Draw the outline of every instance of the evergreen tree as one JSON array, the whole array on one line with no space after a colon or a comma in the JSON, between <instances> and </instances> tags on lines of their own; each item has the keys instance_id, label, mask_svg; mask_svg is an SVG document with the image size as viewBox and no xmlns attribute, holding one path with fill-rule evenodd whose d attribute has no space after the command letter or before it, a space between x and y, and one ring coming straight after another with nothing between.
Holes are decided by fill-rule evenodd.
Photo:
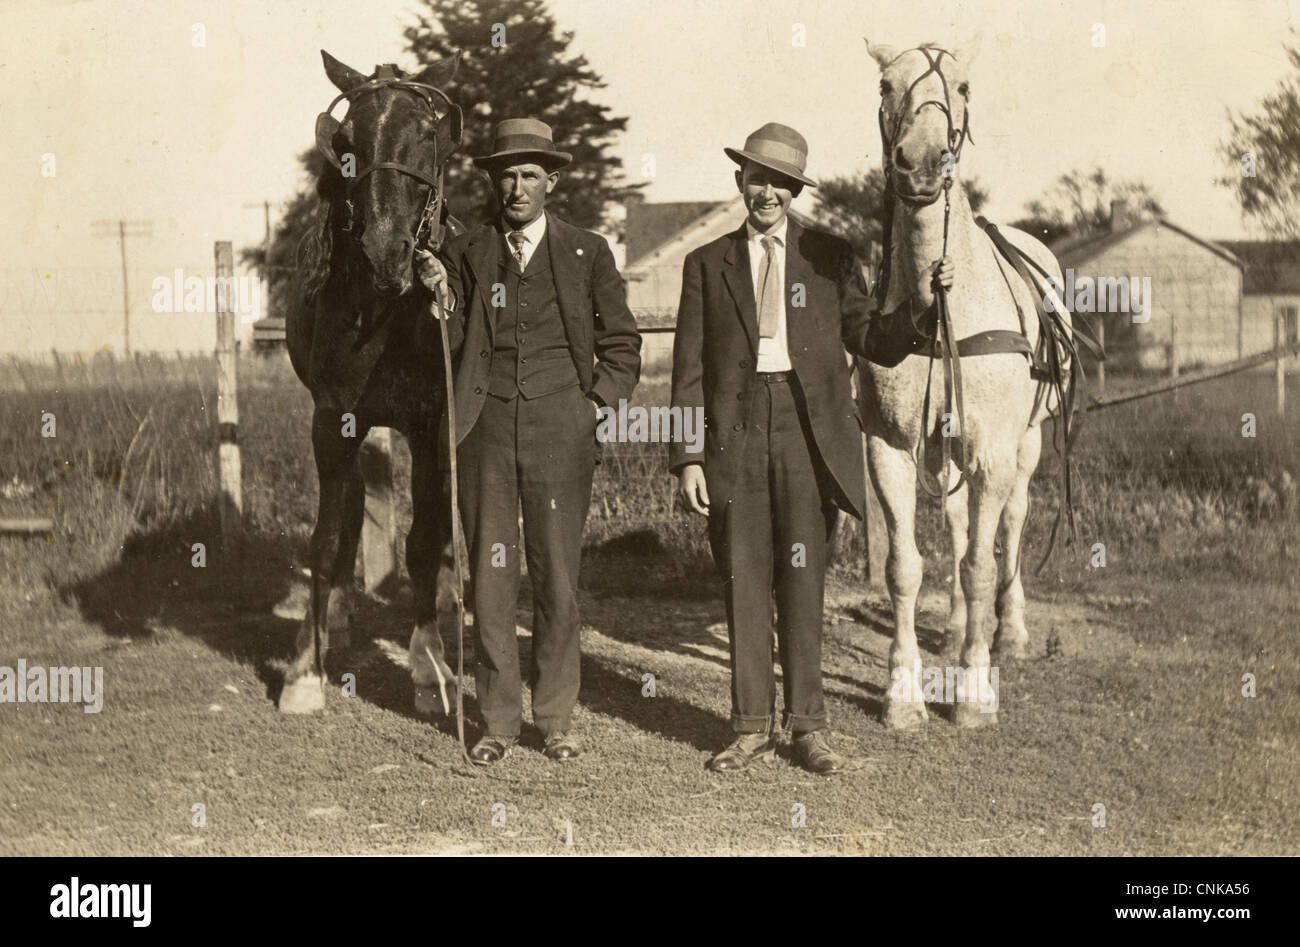
<instances>
[{"instance_id":1,"label":"evergreen tree","mask_svg":"<svg viewBox=\"0 0 1300 947\"><path fill-rule=\"evenodd\" d=\"M559 31L543 0L424 0L428 10L404 34L410 52L419 63L405 70L413 75L431 63L462 53L461 65L446 92L464 111L464 144L447 165L446 186L450 212L471 226L490 218L497 210L487 177L473 166L470 157L490 153L493 124L509 117L536 117L552 126L557 149L573 154L575 161L561 172L561 180L547 206L575 226L599 228L611 204L636 198L642 185L621 182L622 160L611 152L616 136L626 130L627 118L612 116L609 108L585 99L586 93L604 88L604 82L583 56L568 53L575 34ZM274 229L269 254L271 289L270 315L283 316L301 301L303 274L297 271L299 244L310 229L319 226L315 181L324 163L313 146L298 156L308 179L290 201ZM261 245L241 250L241 258L246 265L261 266L267 254ZM312 139L311 115L302 117L304 140Z\"/></svg>"},{"instance_id":2,"label":"evergreen tree","mask_svg":"<svg viewBox=\"0 0 1300 947\"><path fill-rule=\"evenodd\" d=\"M464 56L449 93L465 110L465 143L447 171L451 211L470 225L490 218L497 210L487 177L472 165L470 158L491 152L492 126L506 118L535 117L551 125L557 149L573 154L575 161L561 172L560 184L547 203L559 216L578 226L595 229L603 223L609 204L624 201L641 186L621 183L622 160L610 152L617 134L626 130L627 118L611 116L609 108L589 100L586 93L606 87L582 55L570 54L573 32L559 31L543 0L425 0L428 10L419 16L419 24L405 31L408 48L422 66L462 52Z\"/></svg>"}]
</instances>

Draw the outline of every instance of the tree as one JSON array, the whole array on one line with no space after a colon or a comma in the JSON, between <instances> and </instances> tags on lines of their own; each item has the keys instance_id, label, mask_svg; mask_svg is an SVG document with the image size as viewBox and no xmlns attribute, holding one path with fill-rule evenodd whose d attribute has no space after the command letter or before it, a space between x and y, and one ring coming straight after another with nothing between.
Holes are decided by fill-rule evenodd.
<instances>
[{"instance_id":1,"label":"tree","mask_svg":"<svg viewBox=\"0 0 1300 947\"><path fill-rule=\"evenodd\" d=\"M543 0L424 0L429 11L403 33L419 65L406 71L413 74L433 62L463 52L461 64L447 92L464 110L464 144L447 165L446 184L450 211L467 224L474 225L495 214L495 205L485 176L473 167L470 157L491 152L491 126L504 117L537 116L553 127L557 149L572 153L575 161L561 172L561 181L547 205L575 225L591 228L601 224L609 204L634 197L642 186L621 183L621 158L609 153L616 135L626 130L627 118L610 116L610 109L582 98L587 91L605 87L584 57L568 55L573 32L558 33ZM298 156L308 180L293 197L273 233L269 255L272 294L269 311L280 316L301 302L301 274L297 271L298 249L304 237L321 225L321 210L314 186L324 162L313 146ZM267 254L261 245L240 250L245 265L261 266ZM303 117L304 139L311 135L311 124ZM504 45L493 45L494 36L504 39Z\"/></svg>"},{"instance_id":2,"label":"tree","mask_svg":"<svg viewBox=\"0 0 1300 947\"><path fill-rule=\"evenodd\" d=\"M600 227L610 203L623 202L644 184L628 185L621 181L622 160L610 152L616 135L626 130L627 118L611 116L609 108L591 101L585 95L606 85L583 56L568 53L575 34L559 31L543 0L424 0L429 12L419 16L419 24L404 31L409 50L422 65L463 52L464 58L449 93L465 110L465 143L448 168L449 198L452 211L471 224L493 217L497 208L486 177L472 165L471 157L491 152L492 127L501 119L527 116L541 119L552 127L557 149L574 154L573 163L562 171L560 184L548 202L558 215L581 227Z\"/></svg>"},{"instance_id":3,"label":"tree","mask_svg":"<svg viewBox=\"0 0 1300 947\"><path fill-rule=\"evenodd\" d=\"M871 246L882 243L881 221L884 209L884 178L881 169L873 169L865 175L846 175L822 179L813 193L815 201L814 216L822 225L850 242L859 258L866 262L871 262ZM978 213L987 201L988 193L976 179L961 181L973 211Z\"/></svg>"},{"instance_id":4,"label":"tree","mask_svg":"<svg viewBox=\"0 0 1300 947\"><path fill-rule=\"evenodd\" d=\"M1231 172L1217 182L1235 191L1245 221L1253 222L1270 235L1291 239L1300 238L1300 73L1300 48L1292 31L1293 42L1283 45L1293 72L1280 80L1275 90L1261 100L1257 112L1229 116L1231 131L1229 140L1221 146L1222 155Z\"/></svg>"},{"instance_id":5,"label":"tree","mask_svg":"<svg viewBox=\"0 0 1300 947\"><path fill-rule=\"evenodd\" d=\"M1159 200L1145 183L1132 181L1111 182L1102 168L1096 167L1090 173L1075 169L1060 176L1044 197L1029 202L1026 206L1026 216L1011 225L1050 244L1065 236L1078 236L1099 233L1109 229L1111 224L1111 202L1118 200L1126 201L1134 218L1141 215L1162 216L1164 210Z\"/></svg>"}]
</instances>

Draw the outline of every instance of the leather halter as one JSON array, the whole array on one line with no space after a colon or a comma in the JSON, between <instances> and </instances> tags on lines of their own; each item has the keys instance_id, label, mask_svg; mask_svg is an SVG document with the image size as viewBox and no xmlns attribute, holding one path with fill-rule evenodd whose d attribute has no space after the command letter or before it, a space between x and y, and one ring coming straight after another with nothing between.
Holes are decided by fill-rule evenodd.
<instances>
[{"instance_id":1,"label":"leather halter","mask_svg":"<svg viewBox=\"0 0 1300 947\"><path fill-rule=\"evenodd\" d=\"M933 105L944 114L947 125L947 144L953 167L942 174L942 192L944 200L943 241L941 256L947 256L951 204L950 192L962 146L967 139L972 140L969 129L969 108L964 111L962 128L958 130L953 123L950 89L940 66L944 56L955 59L949 51L936 47L923 46L907 50L895 57L884 69L911 51L921 52L929 67L908 86L895 116L891 133L886 131L883 96L877 115L884 154L884 192L883 250L880 276L877 281L876 294L882 309L887 298L892 252L893 207L896 196L893 184L893 150L905 118L917 115L928 105ZM960 360L961 352L954 332L945 289L936 283L934 287L935 307L937 314L935 348L943 363L950 414L958 423L958 436L965 437L968 432L965 413L964 390ZM950 437L942 436L942 483L933 487L927 482L923 462L918 463L918 480L927 494L936 498L951 495L961 488L967 476L966 463L960 466L956 485L948 486L952 449ZM928 99L909 112L913 94L920 82L932 74L939 76L945 100ZM928 416L930 382L927 372L923 417ZM916 446L918 462L924 453L925 435L923 430ZM945 511L941 504L941 519Z\"/></svg>"},{"instance_id":2,"label":"leather halter","mask_svg":"<svg viewBox=\"0 0 1300 947\"><path fill-rule=\"evenodd\" d=\"M387 67L381 67L376 75L360 86L337 95L317 118L316 127L317 149L326 160L342 173L342 164L333 149L332 138L342 124L331 114L338 103L346 99L350 108L356 99L386 89L395 89L412 93L422 100L434 116L436 125L446 118L452 119L453 148L460 143L463 130L463 118L461 110L442 89L428 84L399 78ZM436 135L433 140L435 177L409 165L390 161L373 163L354 175L345 175L347 221L343 231L351 232L353 225L353 206L350 196L359 183L376 170L393 170L419 181L429 188L415 237L416 246L425 246L436 249L442 242L443 170L447 156L439 156ZM439 98L447 105L445 116L439 117L436 102Z\"/></svg>"},{"instance_id":3,"label":"leather halter","mask_svg":"<svg viewBox=\"0 0 1300 947\"><path fill-rule=\"evenodd\" d=\"M969 127L969 108L964 110L962 127L958 130L953 124L950 92L947 80L942 71L941 66L944 55L956 61L950 52L941 48L925 46L907 50L895 57L885 68L891 65L904 55L913 51L920 52L927 60L928 68L911 83L905 93L895 116L891 132L887 133L885 127L885 115L883 97L878 113L878 122L884 153L885 172L887 181L893 168L893 147L902 129L903 122L908 116L908 111L915 88L931 74L938 75L943 88L944 102L932 98L919 104L910 114L916 116L927 106L932 105L944 114L947 125L948 153L952 155L954 165L959 161L961 149L966 139L973 141ZM952 175L944 175L944 189L951 186Z\"/></svg>"}]
</instances>

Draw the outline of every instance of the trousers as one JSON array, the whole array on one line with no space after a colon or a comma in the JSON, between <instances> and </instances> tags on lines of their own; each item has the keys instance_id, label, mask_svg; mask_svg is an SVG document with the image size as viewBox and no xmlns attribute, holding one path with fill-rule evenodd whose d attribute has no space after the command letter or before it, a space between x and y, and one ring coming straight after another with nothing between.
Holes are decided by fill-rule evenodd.
<instances>
[{"instance_id":1,"label":"trousers","mask_svg":"<svg viewBox=\"0 0 1300 947\"><path fill-rule=\"evenodd\" d=\"M522 509L524 550L533 594L533 645L529 671L533 721L544 736L569 729L580 686L580 626L577 597L583 530L590 503L595 461L595 407L576 385L535 399L487 397L479 419L461 443L458 456L462 517L469 553L476 641L476 681L479 710L488 736L518 737L522 722L522 677L516 622L521 560L519 522Z\"/></svg>"},{"instance_id":2,"label":"trousers","mask_svg":"<svg viewBox=\"0 0 1300 947\"><path fill-rule=\"evenodd\" d=\"M760 377L749 406L738 476L731 501L709 515L710 544L723 581L731 653L732 723L737 733L766 732L773 726L776 692L773 662L773 601L775 597L777 647L783 674L784 726L796 733L810 732L827 726L821 672L824 588L830 534L837 517L828 473L815 447L802 394L794 373Z\"/></svg>"}]
</instances>

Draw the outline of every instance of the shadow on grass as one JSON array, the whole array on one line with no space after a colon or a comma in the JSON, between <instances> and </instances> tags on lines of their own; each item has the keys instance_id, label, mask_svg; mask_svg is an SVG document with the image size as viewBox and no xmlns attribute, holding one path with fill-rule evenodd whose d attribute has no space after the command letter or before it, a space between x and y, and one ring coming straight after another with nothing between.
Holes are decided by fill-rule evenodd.
<instances>
[{"instance_id":1,"label":"shadow on grass","mask_svg":"<svg viewBox=\"0 0 1300 947\"><path fill-rule=\"evenodd\" d=\"M236 545L223 547L216 510L208 510L136 533L129 538L116 562L96 575L58 586L59 597L110 636L144 642L170 630L194 639L226 657L254 667L270 702L277 702L283 686L283 674L294 655L299 619L277 617L274 611L302 581L298 568L303 553L288 536L247 530ZM327 654L326 669L330 682L338 682L342 673L356 673L357 696L384 709L426 721L414 710L409 672L384 656L374 643L387 638L393 648L405 653L411 627L410 591L404 588L394 602L385 604L358 593L354 599L350 650ZM455 735L455 722L435 719L435 727ZM205 565L197 567L195 543L204 543Z\"/></svg>"}]
</instances>

